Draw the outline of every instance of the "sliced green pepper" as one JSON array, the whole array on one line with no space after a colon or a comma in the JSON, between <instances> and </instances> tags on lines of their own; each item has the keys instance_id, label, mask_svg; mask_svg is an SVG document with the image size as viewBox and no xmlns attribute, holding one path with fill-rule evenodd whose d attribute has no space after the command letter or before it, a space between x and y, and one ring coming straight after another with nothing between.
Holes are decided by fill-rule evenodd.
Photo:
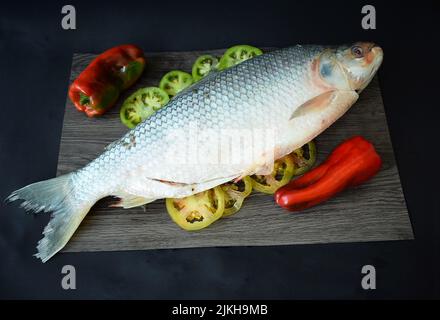
<instances>
[{"instance_id":1,"label":"sliced green pepper","mask_svg":"<svg viewBox=\"0 0 440 320\"><path fill-rule=\"evenodd\" d=\"M188 73L178 70L173 70L164 75L160 82L160 88L165 91L168 95L173 96L177 95L181 91L190 86L193 82L192 76Z\"/></svg>"},{"instance_id":2,"label":"sliced green pepper","mask_svg":"<svg viewBox=\"0 0 440 320\"><path fill-rule=\"evenodd\" d=\"M253 188L258 191L269 194L273 194L277 189L283 186L289 182L293 176L295 172L295 165L293 159L293 157L289 154L275 161L273 170L271 174L267 175L253 175L251 176Z\"/></svg>"},{"instance_id":3,"label":"sliced green pepper","mask_svg":"<svg viewBox=\"0 0 440 320\"><path fill-rule=\"evenodd\" d=\"M232 182L221 185L221 187L225 194L225 209L222 217L226 217L234 214L239 211L242 205L245 198L251 194L252 190L252 181L250 177L246 176L237 183Z\"/></svg>"},{"instance_id":4,"label":"sliced green pepper","mask_svg":"<svg viewBox=\"0 0 440 320\"><path fill-rule=\"evenodd\" d=\"M199 230L208 226L220 218L223 214L225 206L225 202L224 193L220 186L215 187L215 188L180 199L174 199L170 198L166 199L166 208L172 220L182 228L189 231Z\"/></svg>"},{"instance_id":5,"label":"sliced green pepper","mask_svg":"<svg viewBox=\"0 0 440 320\"><path fill-rule=\"evenodd\" d=\"M259 55L263 53L260 49L252 46L246 45L236 45L226 50L226 51L221 58L218 67L220 71L238 64L244 61Z\"/></svg>"},{"instance_id":6,"label":"sliced green pepper","mask_svg":"<svg viewBox=\"0 0 440 320\"><path fill-rule=\"evenodd\" d=\"M291 153L295 164L295 175L301 175L308 171L314 164L316 160L316 147L315 142L311 141L299 149L297 149Z\"/></svg>"},{"instance_id":7,"label":"sliced green pepper","mask_svg":"<svg viewBox=\"0 0 440 320\"><path fill-rule=\"evenodd\" d=\"M130 128L133 128L141 122L146 119L166 104L169 100L168 94L160 88L154 87L148 87L139 89L135 92L125 100L121 108L120 112L120 116L121 122Z\"/></svg>"},{"instance_id":8,"label":"sliced green pepper","mask_svg":"<svg viewBox=\"0 0 440 320\"><path fill-rule=\"evenodd\" d=\"M193 63L192 71L192 75L194 82L198 81L207 75L211 72L211 70L215 69L218 63L218 59L211 55L201 55L203 56L198 57L194 64Z\"/></svg>"}]
</instances>

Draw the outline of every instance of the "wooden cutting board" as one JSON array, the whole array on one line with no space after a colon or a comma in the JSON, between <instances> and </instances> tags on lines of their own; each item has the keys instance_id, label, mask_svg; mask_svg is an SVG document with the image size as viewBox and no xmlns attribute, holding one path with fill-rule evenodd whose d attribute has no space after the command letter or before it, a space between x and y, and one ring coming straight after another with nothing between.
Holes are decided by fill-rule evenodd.
<instances>
[{"instance_id":1,"label":"wooden cutting board","mask_svg":"<svg viewBox=\"0 0 440 320\"><path fill-rule=\"evenodd\" d=\"M390 139L377 76L362 94L358 102L340 119L317 138L318 162L324 159L335 146L345 139L354 135L362 135L374 143L383 160L383 168L375 178L366 184L343 193L326 203L300 213L288 213L277 206L271 196L254 193L246 200L240 212L229 218L219 220L208 228L197 232L186 232L173 223L167 213L163 199L149 204L145 208L140 207L127 210L107 207L109 200L103 200L94 206L63 251L104 251L222 246L249 246L394 240L414 239ZM119 121L119 107L126 97L140 87L157 86L162 76L170 70L179 69L190 72L192 64L199 55L206 53L221 55L224 50L197 52L168 52L147 54L148 66L139 82L122 95L116 106L101 118L90 119L76 110L67 97L58 164L58 175L80 168L103 152L105 146L123 135L128 130ZM74 54L70 79L70 84L96 55L90 54Z\"/></svg>"}]
</instances>

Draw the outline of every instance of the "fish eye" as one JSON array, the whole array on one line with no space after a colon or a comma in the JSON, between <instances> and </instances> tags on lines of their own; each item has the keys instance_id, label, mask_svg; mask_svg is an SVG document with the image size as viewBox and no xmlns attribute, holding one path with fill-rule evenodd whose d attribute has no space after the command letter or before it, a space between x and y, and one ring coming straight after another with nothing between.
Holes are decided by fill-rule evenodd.
<instances>
[{"instance_id":1,"label":"fish eye","mask_svg":"<svg viewBox=\"0 0 440 320\"><path fill-rule=\"evenodd\" d=\"M352 46L351 51L353 55L357 58L362 58L363 56L363 49L359 46Z\"/></svg>"}]
</instances>

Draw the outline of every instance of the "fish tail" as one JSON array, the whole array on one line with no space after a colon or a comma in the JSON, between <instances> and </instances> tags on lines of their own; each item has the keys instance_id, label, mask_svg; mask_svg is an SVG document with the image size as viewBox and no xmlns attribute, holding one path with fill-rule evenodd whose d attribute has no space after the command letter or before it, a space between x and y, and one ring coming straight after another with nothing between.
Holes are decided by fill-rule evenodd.
<instances>
[{"instance_id":1,"label":"fish tail","mask_svg":"<svg viewBox=\"0 0 440 320\"><path fill-rule=\"evenodd\" d=\"M44 229L43 233L44 237L38 242L37 249L38 251L35 256L45 262L64 247L97 199L86 201L79 200L75 188L74 178L75 172L67 174L51 179L34 183L13 192L6 200L10 202L18 200L24 200L20 205L26 210L36 212L47 212L52 211L51 219Z\"/></svg>"}]
</instances>

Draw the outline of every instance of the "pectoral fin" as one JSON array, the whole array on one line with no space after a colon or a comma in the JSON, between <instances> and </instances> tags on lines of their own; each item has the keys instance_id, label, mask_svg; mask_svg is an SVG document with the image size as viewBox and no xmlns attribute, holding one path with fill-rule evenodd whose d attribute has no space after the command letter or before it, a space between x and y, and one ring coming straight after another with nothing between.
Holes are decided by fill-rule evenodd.
<instances>
[{"instance_id":1,"label":"pectoral fin","mask_svg":"<svg viewBox=\"0 0 440 320\"><path fill-rule=\"evenodd\" d=\"M358 99L358 94L354 91L342 91L336 90L334 91L328 91L309 100L296 109L292 114L289 119L290 120L300 117L310 115L314 113L322 112L327 108L331 107L335 107L351 105Z\"/></svg>"},{"instance_id":2,"label":"pectoral fin","mask_svg":"<svg viewBox=\"0 0 440 320\"><path fill-rule=\"evenodd\" d=\"M312 140L324 131L345 113L355 103L359 96L355 91L345 90L336 90L327 92L312 99L302 105L294 111L285 129L285 135L282 144L286 150L294 150L298 148Z\"/></svg>"}]
</instances>

